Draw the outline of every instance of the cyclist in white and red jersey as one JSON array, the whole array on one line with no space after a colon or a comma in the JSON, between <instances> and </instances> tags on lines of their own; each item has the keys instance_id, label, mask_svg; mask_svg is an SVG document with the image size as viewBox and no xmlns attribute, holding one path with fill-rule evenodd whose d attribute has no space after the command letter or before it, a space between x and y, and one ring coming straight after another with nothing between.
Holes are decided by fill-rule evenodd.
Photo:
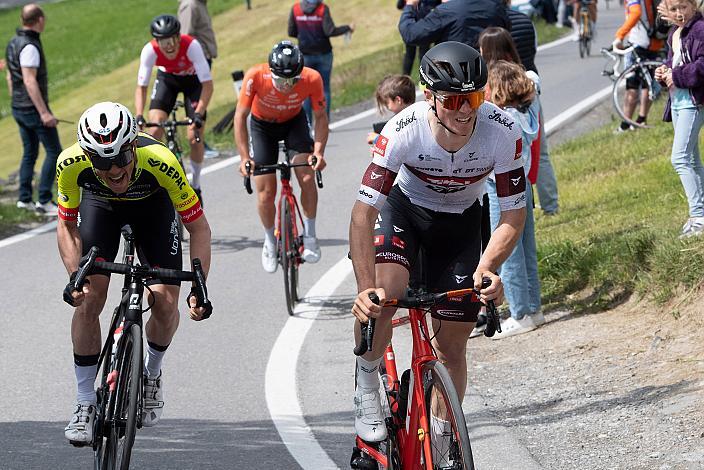
<instances>
[{"instance_id":1,"label":"cyclist in white and red jersey","mask_svg":"<svg viewBox=\"0 0 704 470\"><path fill-rule=\"evenodd\" d=\"M171 15L159 15L151 22L151 33L154 38L142 48L135 98L135 107L137 123L141 128L145 122L143 115L148 87L153 67L157 65L158 71L152 92L148 119L152 122L164 122L173 108L179 93L183 93L187 115L194 121L188 130L190 143L190 158L192 170L192 186L200 199L200 176L204 155L204 141L196 142L195 131L203 127L206 119L206 110L213 93L213 84L210 69L202 47L198 41L190 35L180 34L180 23L176 17ZM159 140L163 138L163 129L159 127L152 127L147 129L150 134Z\"/></svg>"},{"instance_id":2,"label":"cyclist in white and red jersey","mask_svg":"<svg viewBox=\"0 0 704 470\"><path fill-rule=\"evenodd\" d=\"M521 155L522 144L520 127L510 116L494 105L483 100L488 68L477 51L462 42L444 42L430 49L421 60L420 77L426 85L425 100L409 106L386 124L373 149L374 159L365 172L351 216L350 249L359 292L352 310L357 319L365 323L369 317L377 317L373 350L357 358L355 404L355 426L357 434L365 441L380 441L387 437L380 406L378 369L384 349L392 337L391 319L395 309L379 307L370 301L369 294L375 292L381 300L403 297L421 247L426 254L427 289L437 292L481 286L483 277L491 278L491 285L481 291L482 300L499 299L503 290L501 279L494 273L512 251L524 225L526 184ZM447 367L460 398L464 396L467 377L466 344L477 318L480 305L468 299L453 299L432 309L434 337L433 344L439 358ZM482 197L485 191L485 180L494 171L502 217L486 248L482 250ZM440 435L450 424L433 417L432 430ZM355 323L355 338L359 341L359 322Z\"/></svg>"}]
</instances>

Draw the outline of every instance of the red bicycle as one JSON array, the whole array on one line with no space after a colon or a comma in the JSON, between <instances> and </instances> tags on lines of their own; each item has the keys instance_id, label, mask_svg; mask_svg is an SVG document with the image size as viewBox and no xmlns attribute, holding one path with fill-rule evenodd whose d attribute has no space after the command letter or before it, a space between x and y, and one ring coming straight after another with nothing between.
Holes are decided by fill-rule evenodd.
<instances>
[{"instance_id":1,"label":"red bicycle","mask_svg":"<svg viewBox=\"0 0 704 470\"><path fill-rule=\"evenodd\" d=\"M386 413L387 440L379 443L368 443L357 436L351 460L351 468L366 470L388 469L405 470L475 469L470 441L460 400L446 368L438 359L431 343L431 338L425 317L430 307L449 298L459 298L472 295L473 301L478 302L478 291L472 288L438 293L426 293L423 288L409 289L408 298L387 300L384 305L409 309L409 315L392 320L393 328L410 322L412 337L412 353L411 368L404 371L399 381L394 350L391 342L386 348L382 365L379 369L387 401L383 406ZM372 350L375 319L371 317L367 324L362 324L362 340L354 352L358 356ZM495 331L500 331L499 319L493 301L488 301L486 336L493 336ZM379 299L372 293L369 297L377 304ZM432 424L433 420L442 424L442 430ZM485 278L483 287L487 287L490 281Z\"/></svg>"},{"instance_id":2,"label":"red bicycle","mask_svg":"<svg viewBox=\"0 0 704 470\"><path fill-rule=\"evenodd\" d=\"M272 169L278 171L280 175L281 189L277 203L277 213L275 225L275 234L277 241L277 257L283 271L286 302L289 315L293 316L295 306L298 301L298 268L304 261L302 257L304 246L300 228L303 224L302 214L290 183L291 173L291 168L309 166L308 162L295 164L290 162L290 153L284 143L280 143L280 149L284 155L284 160L272 165L257 165L255 170L268 170ZM244 179L244 185L248 193L253 194L250 176L252 172L249 162L246 166L247 175ZM321 171L315 171L316 183L319 188L323 187ZM314 156L312 166L316 165L316 160Z\"/></svg>"}]
</instances>

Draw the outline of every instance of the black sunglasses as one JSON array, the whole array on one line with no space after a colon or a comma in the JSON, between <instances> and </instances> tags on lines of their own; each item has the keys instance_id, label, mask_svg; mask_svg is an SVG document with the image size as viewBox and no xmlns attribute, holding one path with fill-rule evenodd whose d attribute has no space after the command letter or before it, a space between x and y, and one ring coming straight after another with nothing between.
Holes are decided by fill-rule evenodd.
<instances>
[{"instance_id":1,"label":"black sunglasses","mask_svg":"<svg viewBox=\"0 0 704 470\"><path fill-rule=\"evenodd\" d=\"M112 157L101 157L96 154L87 153L93 167L98 170L105 171L110 170L113 165L117 166L119 168L123 168L133 161L135 156L135 151L133 145L130 145L123 147L118 154Z\"/></svg>"}]
</instances>

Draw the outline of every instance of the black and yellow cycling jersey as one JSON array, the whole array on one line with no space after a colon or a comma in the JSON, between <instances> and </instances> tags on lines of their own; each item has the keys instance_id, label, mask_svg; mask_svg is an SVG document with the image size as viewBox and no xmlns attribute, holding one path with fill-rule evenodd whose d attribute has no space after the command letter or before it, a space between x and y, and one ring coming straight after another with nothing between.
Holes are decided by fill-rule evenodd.
<instances>
[{"instance_id":1,"label":"black and yellow cycling jersey","mask_svg":"<svg viewBox=\"0 0 704 470\"><path fill-rule=\"evenodd\" d=\"M137 140L136 162L128 189L125 193L117 195L94 172L91 162L77 143L66 149L59 156L57 162L57 170L59 217L65 220L76 220L81 199L81 189L101 198L113 201L132 201L146 198L163 189L167 192L172 203L184 223L192 222L202 215L202 208L198 197L190 185L182 167L173 153L159 141L144 133L139 133Z\"/></svg>"}]
</instances>

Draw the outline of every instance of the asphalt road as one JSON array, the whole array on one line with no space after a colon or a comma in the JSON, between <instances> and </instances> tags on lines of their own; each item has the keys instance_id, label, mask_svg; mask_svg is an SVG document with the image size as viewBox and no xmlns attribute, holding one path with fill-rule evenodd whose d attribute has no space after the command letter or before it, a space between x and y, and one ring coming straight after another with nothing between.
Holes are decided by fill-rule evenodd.
<instances>
[{"instance_id":1,"label":"asphalt road","mask_svg":"<svg viewBox=\"0 0 704 470\"><path fill-rule=\"evenodd\" d=\"M289 321L284 302L280 272L270 276L260 268L262 231L255 213L255 198L246 194L233 165L203 176L206 212L213 231L213 262L208 284L215 309L213 318L199 324L184 318L164 361L165 409L162 422L156 427L139 431L133 455L134 468L167 469L312 468L347 467L353 439L352 402L353 365L350 306L355 287L344 261L331 291L322 287L301 308L301 318ZM60 300L66 277L57 250L54 230L0 249L0 285L9 304L0 323L0 469L91 468L92 452L68 446L62 431L72 411L75 389L69 331L72 310ZM334 129L326 153L329 162L319 208L318 232L323 250L321 263L302 266L300 292L306 292L346 255L348 217L369 152L363 140L376 116L371 116ZM604 63L600 57L579 60L576 42L570 42L539 52L537 62L543 81L543 101L547 121L609 84L599 73ZM465 402L476 459L483 468L540 468L523 449L482 410L482 400L471 388ZM302 428L299 441L283 441L272 419L270 407L286 406L293 395L310 432ZM613 4L610 12L601 12L597 44L608 44L623 15ZM281 365L269 357L282 329L291 328L308 329L307 334L299 335L301 347L288 345L294 334L278 343L283 359L294 359L292 365ZM299 416L279 415L279 425L297 429ZM408 343L401 331L395 341L401 357ZM108 306L116 304L118 287L115 282ZM321 461L307 447L323 449ZM295 459L290 448L302 444Z\"/></svg>"}]
</instances>

